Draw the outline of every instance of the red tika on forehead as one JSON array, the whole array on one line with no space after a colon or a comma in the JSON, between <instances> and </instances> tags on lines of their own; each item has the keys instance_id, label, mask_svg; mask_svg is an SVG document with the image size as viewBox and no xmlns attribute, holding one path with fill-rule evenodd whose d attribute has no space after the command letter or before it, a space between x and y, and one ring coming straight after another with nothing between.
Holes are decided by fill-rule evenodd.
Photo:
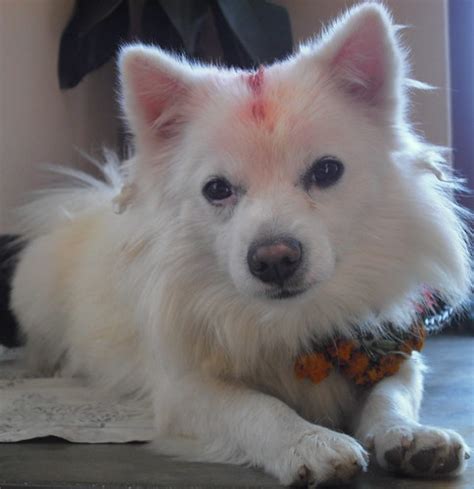
<instances>
[{"instance_id":1,"label":"red tika on forehead","mask_svg":"<svg viewBox=\"0 0 474 489\"><path fill-rule=\"evenodd\" d=\"M247 76L247 83L252 92L256 95L261 95L264 79L264 70L263 66L260 66L257 71Z\"/></svg>"},{"instance_id":2,"label":"red tika on forehead","mask_svg":"<svg viewBox=\"0 0 474 489\"><path fill-rule=\"evenodd\" d=\"M256 122L261 122L265 119L266 115L266 108L265 104L262 100L258 100L252 103L252 116Z\"/></svg>"},{"instance_id":3,"label":"red tika on forehead","mask_svg":"<svg viewBox=\"0 0 474 489\"><path fill-rule=\"evenodd\" d=\"M250 113L252 118L257 122L263 122L267 115L266 104L262 97L264 78L264 67L260 66L256 72L246 75L246 82L254 97L255 97L251 104L250 109Z\"/></svg>"}]
</instances>

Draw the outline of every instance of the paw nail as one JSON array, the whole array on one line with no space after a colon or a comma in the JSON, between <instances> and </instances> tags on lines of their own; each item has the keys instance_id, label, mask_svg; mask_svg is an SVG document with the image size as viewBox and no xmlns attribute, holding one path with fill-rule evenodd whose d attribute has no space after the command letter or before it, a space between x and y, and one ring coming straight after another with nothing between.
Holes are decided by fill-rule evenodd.
<instances>
[{"instance_id":1,"label":"paw nail","mask_svg":"<svg viewBox=\"0 0 474 489\"><path fill-rule=\"evenodd\" d=\"M299 468L297 473L300 480L307 480L310 474L310 472L308 468L304 465Z\"/></svg>"},{"instance_id":2,"label":"paw nail","mask_svg":"<svg viewBox=\"0 0 474 489\"><path fill-rule=\"evenodd\" d=\"M414 439L408 436L403 436L401 439L401 444L403 448L408 449L411 445Z\"/></svg>"},{"instance_id":3,"label":"paw nail","mask_svg":"<svg viewBox=\"0 0 474 489\"><path fill-rule=\"evenodd\" d=\"M365 440L364 442L365 448L369 449L369 450L373 448L374 446L374 436L372 435L368 435Z\"/></svg>"}]
</instances>

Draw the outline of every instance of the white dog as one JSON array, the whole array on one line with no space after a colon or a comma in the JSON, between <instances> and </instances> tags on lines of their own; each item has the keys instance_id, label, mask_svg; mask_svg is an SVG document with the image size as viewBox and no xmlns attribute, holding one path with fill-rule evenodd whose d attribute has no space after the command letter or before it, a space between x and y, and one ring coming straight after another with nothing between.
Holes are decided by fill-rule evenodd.
<instances>
[{"instance_id":1,"label":"white dog","mask_svg":"<svg viewBox=\"0 0 474 489\"><path fill-rule=\"evenodd\" d=\"M370 331L376 339L388 334L388 322L400 332L410 329L425 288L433 289L454 306L462 303L470 291L471 271L466 234L452 195L453 185L442 178L438 150L414 135L407 121L407 91L416 84L407 80L407 66L389 15L381 5L368 3L350 10L317 40L304 45L293 57L252 73L191 64L152 47L130 46L123 50L120 61L124 112L135 139L135 155L121 168L109 162L104 183L79 175L88 185L49 192L26 209L24 231L29 243L22 255L14 279L12 305L26 335L29 362L36 368L58 370L64 375L84 375L105 387L131 395L151 395L154 404L158 450L195 460L251 464L261 467L284 484L346 481L367 465L367 447L383 468L417 476L460 474L469 455L461 436L451 431L422 425L418 422L423 370L417 352L403 362L398 372L371 386L361 386L336 369L318 384L295 376L295 359L338 338L355 338Z\"/></svg>"}]
</instances>

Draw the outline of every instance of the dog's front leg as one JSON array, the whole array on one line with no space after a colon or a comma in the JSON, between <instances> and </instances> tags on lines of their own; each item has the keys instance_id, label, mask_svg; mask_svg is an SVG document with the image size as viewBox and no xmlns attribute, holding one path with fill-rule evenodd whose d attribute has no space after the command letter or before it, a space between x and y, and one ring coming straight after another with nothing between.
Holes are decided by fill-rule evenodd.
<instances>
[{"instance_id":1,"label":"dog's front leg","mask_svg":"<svg viewBox=\"0 0 474 489\"><path fill-rule=\"evenodd\" d=\"M418 421L418 417L423 388L423 368L419 354L413 354L412 358L404 362L399 372L395 375L385 379L375 386L369 395L361 413L361 417L355 430L357 438L368 448L374 450L378 464L386 470L401 472L412 476L457 475L464 470L469 453L466 445L460 435L451 430L422 425Z\"/></svg>"},{"instance_id":2,"label":"dog's front leg","mask_svg":"<svg viewBox=\"0 0 474 489\"><path fill-rule=\"evenodd\" d=\"M302 418L292 409L278 399L251 389L241 384L232 384L194 375L174 383L163 392L157 392L155 408L158 418L158 430L163 434L181 435L181 439L198 439L197 456L195 452L190 455L187 448L175 450L180 455L206 461L215 461L237 463L247 463L262 467L269 473L277 477L282 484L303 483L313 485L330 480L349 480L367 466L367 454L358 442L351 437L308 422ZM156 446L160 449L159 439ZM169 414L164 417L165 411Z\"/></svg>"}]
</instances>

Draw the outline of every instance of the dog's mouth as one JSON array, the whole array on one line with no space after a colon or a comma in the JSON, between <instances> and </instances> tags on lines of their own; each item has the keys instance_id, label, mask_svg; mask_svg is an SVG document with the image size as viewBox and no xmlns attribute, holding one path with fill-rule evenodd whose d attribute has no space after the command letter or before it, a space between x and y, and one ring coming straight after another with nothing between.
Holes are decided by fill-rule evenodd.
<instances>
[{"instance_id":1,"label":"dog's mouth","mask_svg":"<svg viewBox=\"0 0 474 489\"><path fill-rule=\"evenodd\" d=\"M304 294L309 288L295 289L291 290L283 288L282 289L274 290L266 292L266 297L272 300L279 300L292 298Z\"/></svg>"}]
</instances>

